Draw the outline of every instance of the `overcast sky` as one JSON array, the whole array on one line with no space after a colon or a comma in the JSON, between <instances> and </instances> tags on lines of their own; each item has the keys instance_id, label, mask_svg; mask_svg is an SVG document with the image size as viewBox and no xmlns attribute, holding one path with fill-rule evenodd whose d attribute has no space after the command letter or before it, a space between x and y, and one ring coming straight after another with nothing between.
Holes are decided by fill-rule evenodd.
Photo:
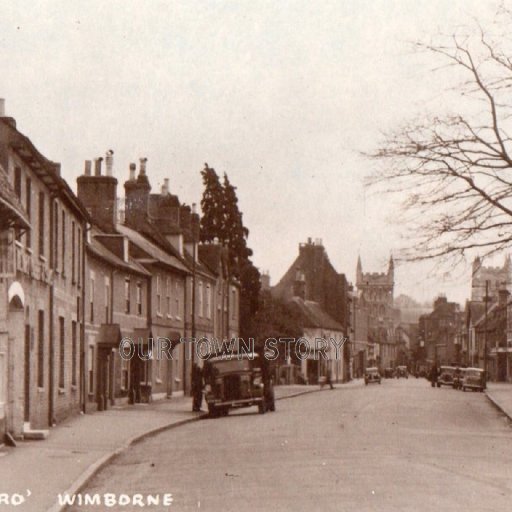
<instances>
[{"instance_id":1,"label":"overcast sky","mask_svg":"<svg viewBox=\"0 0 512 512\"><path fill-rule=\"evenodd\" d=\"M443 86L431 70L435 63L412 53L407 42L451 29L473 17L483 19L494 11L495 2L476 0L358 0L329 2L245 1L230 2L116 1L60 2L0 0L0 97L6 98L6 110L46 157L62 163L63 175L74 189L85 160L101 156L111 147L115 152L115 172L121 187L128 175L128 164L143 156L148 157L148 173L154 191L159 190L164 177L170 178L171 189L184 203L200 202L202 187L200 171L205 161L236 184L257 267L269 271L275 284L296 257L299 243L310 237L322 239L333 265L353 282L358 253L363 261L363 270L385 271L390 253L398 249L397 201L364 193L362 181L373 165L358 154L377 145L380 133L435 105ZM462 302L469 294L469 272L462 268L453 276L441 275L428 280L425 267L399 265L397 270L395 294L406 293L425 301L441 291Z\"/></svg>"}]
</instances>

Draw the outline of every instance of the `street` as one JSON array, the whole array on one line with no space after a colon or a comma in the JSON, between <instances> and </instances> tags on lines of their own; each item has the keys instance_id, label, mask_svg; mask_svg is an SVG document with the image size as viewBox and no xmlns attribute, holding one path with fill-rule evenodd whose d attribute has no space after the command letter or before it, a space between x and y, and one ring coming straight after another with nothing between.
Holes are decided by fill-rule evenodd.
<instances>
[{"instance_id":1,"label":"street","mask_svg":"<svg viewBox=\"0 0 512 512\"><path fill-rule=\"evenodd\" d=\"M173 493L173 510L205 510L209 511L270 510L374 511L508 510L512 496L512 432L505 418L498 413L482 393L465 393L446 388L434 390L425 379L382 380L382 386L357 383L277 402L277 412L259 415L254 408L233 412L227 417L213 420L207 419L165 432L132 447L100 472L81 493L152 494ZM74 507L69 510L87 510L87 507Z\"/></svg>"}]
</instances>

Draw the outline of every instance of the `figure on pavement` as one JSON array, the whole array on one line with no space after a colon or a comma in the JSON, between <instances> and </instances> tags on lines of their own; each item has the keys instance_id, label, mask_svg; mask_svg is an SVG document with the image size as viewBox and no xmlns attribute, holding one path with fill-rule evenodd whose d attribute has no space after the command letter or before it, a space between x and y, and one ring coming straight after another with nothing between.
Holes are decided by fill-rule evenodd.
<instances>
[{"instance_id":1,"label":"figure on pavement","mask_svg":"<svg viewBox=\"0 0 512 512\"><path fill-rule=\"evenodd\" d=\"M331 369L329 368L327 369L326 378L326 385L327 383L330 387L330 389L334 389L332 382L332 378Z\"/></svg>"},{"instance_id":2,"label":"figure on pavement","mask_svg":"<svg viewBox=\"0 0 512 512\"><path fill-rule=\"evenodd\" d=\"M193 363L192 370L192 388L193 402L193 406L192 410L195 412L199 412L201 410L203 395L203 374L202 370L197 363Z\"/></svg>"}]
</instances>

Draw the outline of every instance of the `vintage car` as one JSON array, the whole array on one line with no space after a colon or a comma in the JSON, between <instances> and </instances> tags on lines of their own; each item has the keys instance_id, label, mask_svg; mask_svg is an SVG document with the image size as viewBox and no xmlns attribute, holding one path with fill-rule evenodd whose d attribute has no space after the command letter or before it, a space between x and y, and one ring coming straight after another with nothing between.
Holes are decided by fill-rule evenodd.
<instances>
[{"instance_id":1,"label":"vintage car","mask_svg":"<svg viewBox=\"0 0 512 512\"><path fill-rule=\"evenodd\" d=\"M275 407L273 384L268 365L268 361L256 353L236 353L217 356L205 361L203 375L205 383L204 392L205 399L207 403L210 416L215 417L221 415L227 415L230 409L246 407L257 406L260 414L264 414L267 410L274 411Z\"/></svg>"},{"instance_id":2,"label":"vintage car","mask_svg":"<svg viewBox=\"0 0 512 512\"><path fill-rule=\"evenodd\" d=\"M378 368L374 367L370 367L366 369L364 380L365 380L365 385L367 385L370 383L377 383L381 384L381 377Z\"/></svg>"},{"instance_id":3,"label":"vintage car","mask_svg":"<svg viewBox=\"0 0 512 512\"><path fill-rule=\"evenodd\" d=\"M394 369L390 367L388 367L384 369L384 378L393 378L394 376Z\"/></svg>"},{"instance_id":4,"label":"vintage car","mask_svg":"<svg viewBox=\"0 0 512 512\"><path fill-rule=\"evenodd\" d=\"M462 385L464 374L465 374L466 368L455 367L455 370L453 376L453 380L452 385L454 389L462 389Z\"/></svg>"},{"instance_id":5,"label":"vintage car","mask_svg":"<svg viewBox=\"0 0 512 512\"><path fill-rule=\"evenodd\" d=\"M439 370L439 375L437 381L437 387L444 385L452 387L453 385L453 380L456 368L452 366L441 366Z\"/></svg>"},{"instance_id":6,"label":"vintage car","mask_svg":"<svg viewBox=\"0 0 512 512\"><path fill-rule=\"evenodd\" d=\"M479 368L465 368L462 383L462 390L465 391L469 389L482 392L486 389L486 372Z\"/></svg>"},{"instance_id":7,"label":"vintage car","mask_svg":"<svg viewBox=\"0 0 512 512\"><path fill-rule=\"evenodd\" d=\"M405 377L403 378L408 378L408 371L406 366L398 366L396 369L396 377L398 378Z\"/></svg>"}]
</instances>

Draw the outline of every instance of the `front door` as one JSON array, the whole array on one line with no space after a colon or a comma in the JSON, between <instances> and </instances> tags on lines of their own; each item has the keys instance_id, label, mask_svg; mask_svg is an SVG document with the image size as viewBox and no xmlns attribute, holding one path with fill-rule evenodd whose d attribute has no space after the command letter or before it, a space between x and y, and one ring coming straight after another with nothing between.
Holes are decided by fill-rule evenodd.
<instances>
[{"instance_id":1,"label":"front door","mask_svg":"<svg viewBox=\"0 0 512 512\"><path fill-rule=\"evenodd\" d=\"M111 350L104 348L98 348L98 359L97 364L98 372L97 395L98 410L107 410L109 402L111 398Z\"/></svg>"}]
</instances>

